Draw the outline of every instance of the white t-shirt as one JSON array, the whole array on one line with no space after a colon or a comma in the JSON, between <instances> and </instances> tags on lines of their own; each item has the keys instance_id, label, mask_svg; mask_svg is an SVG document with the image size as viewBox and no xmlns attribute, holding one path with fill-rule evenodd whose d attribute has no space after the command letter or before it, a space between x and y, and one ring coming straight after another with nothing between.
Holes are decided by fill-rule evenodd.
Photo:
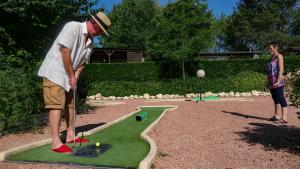
<instances>
[{"instance_id":1,"label":"white t-shirt","mask_svg":"<svg viewBox=\"0 0 300 169\"><path fill-rule=\"evenodd\" d=\"M73 65L73 69L75 70L82 64L89 60L89 57L94 46L91 39L86 40L87 34L87 29L86 22L81 23L72 21L67 23L57 37L47 54L46 57L41 66L38 73L39 76L44 77L57 84L63 87L67 91L69 91L71 87L69 83L69 79L66 72L63 62L61 53L60 48L62 45L70 49L71 49L71 58Z\"/></svg>"}]
</instances>

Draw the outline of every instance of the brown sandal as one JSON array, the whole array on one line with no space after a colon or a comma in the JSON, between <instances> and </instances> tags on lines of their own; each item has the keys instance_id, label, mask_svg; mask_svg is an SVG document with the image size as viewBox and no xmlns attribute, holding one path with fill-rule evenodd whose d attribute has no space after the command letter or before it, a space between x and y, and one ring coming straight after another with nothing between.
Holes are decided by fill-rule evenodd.
<instances>
[{"instance_id":1,"label":"brown sandal","mask_svg":"<svg viewBox=\"0 0 300 169\"><path fill-rule=\"evenodd\" d=\"M281 119L281 118L274 116L270 118L269 117L269 121L280 121Z\"/></svg>"},{"instance_id":2,"label":"brown sandal","mask_svg":"<svg viewBox=\"0 0 300 169\"><path fill-rule=\"evenodd\" d=\"M284 124L288 123L288 121L283 119L284 118L280 118L281 123Z\"/></svg>"}]
</instances>

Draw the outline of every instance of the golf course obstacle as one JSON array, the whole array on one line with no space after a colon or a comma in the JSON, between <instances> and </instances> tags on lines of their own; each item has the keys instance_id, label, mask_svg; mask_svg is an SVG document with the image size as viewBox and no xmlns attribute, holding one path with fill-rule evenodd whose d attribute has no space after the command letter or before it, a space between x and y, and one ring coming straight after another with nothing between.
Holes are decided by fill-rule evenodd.
<instances>
[{"instance_id":1,"label":"golf course obstacle","mask_svg":"<svg viewBox=\"0 0 300 169\"><path fill-rule=\"evenodd\" d=\"M196 97L191 100L198 102L201 101L208 101L219 100L219 97L217 96L209 96L205 97Z\"/></svg>"},{"instance_id":2,"label":"golf course obstacle","mask_svg":"<svg viewBox=\"0 0 300 169\"><path fill-rule=\"evenodd\" d=\"M137 115L136 116L136 121L144 121L148 119L148 113L146 112L141 112Z\"/></svg>"},{"instance_id":3,"label":"golf course obstacle","mask_svg":"<svg viewBox=\"0 0 300 169\"><path fill-rule=\"evenodd\" d=\"M112 122L83 133L83 135L89 139L91 144L82 144L82 147L73 148L74 152L73 154L63 154L52 152L50 143L48 139L43 146L40 141L38 145L31 143L30 147L22 146L21 149L15 148L14 151L10 150L0 153L1 160L14 161L19 161L45 163L52 163L56 164L88 166L105 167L137 168L142 169L149 169L157 152L156 144L147 134L151 129L164 115L168 111L174 110L178 106L148 106L138 107L138 110L128 114ZM147 112L151 116L147 115L148 119L142 123L137 123L135 118L128 118L130 117L134 117L141 112ZM75 153L81 153L81 156L76 156ZM82 150L83 146L86 148Z\"/></svg>"}]
</instances>

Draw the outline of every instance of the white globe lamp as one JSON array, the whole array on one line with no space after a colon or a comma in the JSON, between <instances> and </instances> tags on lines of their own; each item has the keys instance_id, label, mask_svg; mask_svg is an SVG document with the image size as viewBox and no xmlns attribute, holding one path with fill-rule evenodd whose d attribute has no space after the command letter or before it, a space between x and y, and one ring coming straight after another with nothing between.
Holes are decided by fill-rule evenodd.
<instances>
[{"instance_id":1,"label":"white globe lamp","mask_svg":"<svg viewBox=\"0 0 300 169\"><path fill-rule=\"evenodd\" d=\"M205 71L201 69L200 69L198 70L197 71L197 77L200 79L205 77ZM200 101L202 101L202 97L201 92L202 92L201 87L201 83L199 80L200 92ZM198 101L197 102L198 104Z\"/></svg>"},{"instance_id":2,"label":"white globe lamp","mask_svg":"<svg viewBox=\"0 0 300 169\"><path fill-rule=\"evenodd\" d=\"M197 77L200 78L204 78L205 76L205 71L201 69L199 70L197 70Z\"/></svg>"}]
</instances>

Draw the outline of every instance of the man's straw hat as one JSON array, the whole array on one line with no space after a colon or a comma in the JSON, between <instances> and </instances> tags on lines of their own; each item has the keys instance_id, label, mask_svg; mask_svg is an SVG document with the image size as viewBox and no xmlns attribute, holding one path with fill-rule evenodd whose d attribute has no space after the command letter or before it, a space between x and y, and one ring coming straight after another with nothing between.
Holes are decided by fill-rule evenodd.
<instances>
[{"instance_id":1,"label":"man's straw hat","mask_svg":"<svg viewBox=\"0 0 300 169\"><path fill-rule=\"evenodd\" d=\"M91 14L90 14L92 18L99 26L108 37L109 35L107 32L107 31L111 25L111 22L109 18L102 12L98 12L98 13L93 15Z\"/></svg>"}]
</instances>

